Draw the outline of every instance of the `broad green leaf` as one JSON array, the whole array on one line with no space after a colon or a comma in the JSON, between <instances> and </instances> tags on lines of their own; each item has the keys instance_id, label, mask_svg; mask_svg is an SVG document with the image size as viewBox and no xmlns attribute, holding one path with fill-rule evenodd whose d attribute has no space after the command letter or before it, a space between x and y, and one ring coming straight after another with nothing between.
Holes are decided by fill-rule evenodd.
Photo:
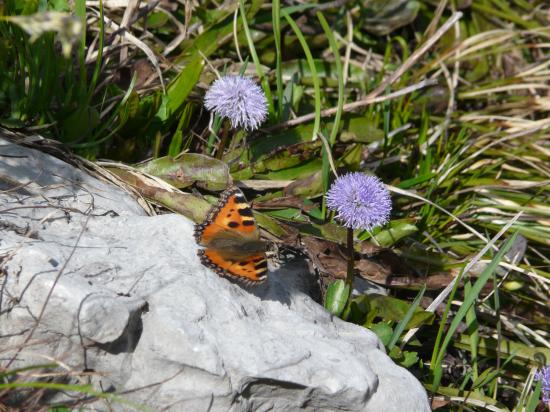
<instances>
[{"instance_id":1,"label":"broad green leaf","mask_svg":"<svg viewBox=\"0 0 550 412\"><path fill-rule=\"evenodd\" d=\"M316 197L322 193L323 193L322 180L321 172L319 171L305 178L296 180L285 188L285 194L290 195L306 198Z\"/></svg>"},{"instance_id":2,"label":"broad green leaf","mask_svg":"<svg viewBox=\"0 0 550 412\"><path fill-rule=\"evenodd\" d=\"M346 321L360 325L364 323L366 315L370 309L367 296L361 295L351 299L349 304L346 308L343 317Z\"/></svg>"},{"instance_id":3,"label":"broad green leaf","mask_svg":"<svg viewBox=\"0 0 550 412\"><path fill-rule=\"evenodd\" d=\"M65 139L68 141L73 141L78 139L82 139L88 136L93 129L100 124L99 113L93 108L86 106L77 109L68 117L62 122L62 127L63 125Z\"/></svg>"},{"instance_id":4,"label":"broad green leaf","mask_svg":"<svg viewBox=\"0 0 550 412\"><path fill-rule=\"evenodd\" d=\"M157 121L163 123L169 120L173 120L173 116L181 109L190 92L195 86L198 81L204 65L203 58L197 53L186 65L182 71L171 81L166 90L166 94L163 98L162 103L155 117Z\"/></svg>"},{"instance_id":5,"label":"broad green leaf","mask_svg":"<svg viewBox=\"0 0 550 412\"><path fill-rule=\"evenodd\" d=\"M240 158L244 162L249 162L253 163L264 158L277 150L282 150L282 148L300 143L311 142L311 138L313 131L313 123L304 124L258 139L251 143L246 157ZM340 128L342 132L348 131L359 139L365 139L371 141L365 136L371 135L372 125L365 116L353 114L347 114L342 116L340 124ZM327 129L331 129L335 124L330 120L323 123ZM317 146L320 142L314 143Z\"/></svg>"},{"instance_id":6,"label":"broad green leaf","mask_svg":"<svg viewBox=\"0 0 550 412\"><path fill-rule=\"evenodd\" d=\"M417 352L407 351L402 351L398 346L394 346L390 349L388 348L389 352L389 356L393 359L392 360L401 366L408 368L414 365L419 361L419 357Z\"/></svg>"},{"instance_id":7,"label":"broad green leaf","mask_svg":"<svg viewBox=\"0 0 550 412\"><path fill-rule=\"evenodd\" d=\"M315 158L319 156L319 150L322 144L319 140L312 142L306 142L286 147L252 165L255 173L261 173L267 171L275 171L292 167L300 164L312 158Z\"/></svg>"},{"instance_id":8,"label":"broad green leaf","mask_svg":"<svg viewBox=\"0 0 550 412\"><path fill-rule=\"evenodd\" d=\"M167 24L169 24L169 18L167 14L168 13L157 11L153 11L147 15L147 25L148 29L152 29L161 27Z\"/></svg>"},{"instance_id":9,"label":"broad green leaf","mask_svg":"<svg viewBox=\"0 0 550 412\"><path fill-rule=\"evenodd\" d=\"M418 363L419 359L418 353L417 352L409 351L402 351L403 358L399 362L400 365L405 368L409 368Z\"/></svg>"},{"instance_id":10,"label":"broad green leaf","mask_svg":"<svg viewBox=\"0 0 550 412\"><path fill-rule=\"evenodd\" d=\"M222 190L228 187L231 183L228 166L223 162L205 155L193 153L184 153L176 159L169 157L162 157L137 166L137 169L149 174L159 177L178 188L183 188L191 185L195 183L199 186L209 190Z\"/></svg>"},{"instance_id":11,"label":"broad green leaf","mask_svg":"<svg viewBox=\"0 0 550 412\"><path fill-rule=\"evenodd\" d=\"M364 148L363 144L352 144L348 145L344 154L338 159L337 163L337 167L343 167L350 171L358 171L360 168L360 164L363 159L363 152Z\"/></svg>"},{"instance_id":12,"label":"broad green leaf","mask_svg":"<svg viewBox=\"0 0 550 412\"><path fill-rule=\"evenodd\" d=\"M287 231L277 222L277 220L272 218L264 213L254 211L254 216L258 225L262 228L279 238L283 237L283 236L287 235Z\"/></svg>"},{"instance_id":13,"label":"broad green leaf","mask_svg":"<svg viewBox=\"0 0 550 412\"><path fill-rule=\"evenodd\" d=\"M394 220L390 222L388 228L380 231L374 237L379 245L383 247L389 247L393 245L401 239L410 235L418 231L418 229L415 225L411 223L414 220L410 219L403 219L399 220Z\"/></svg>"},{"instance_id":14,"label":"broad green leaf","mask_svg":"<svg viewBox=\"0 0 550 412\"><path fill-rule=\"evenodd\" d=\"M345 116L342 121L341 129L342 129L339 141L346 143L370 143L383 140L385 133L366 117L362 116L353 117Z\"/></svg>"},{"instance_id":15,"label":"broad green leaf","mask_svg":"<svg viewBox=\"0 0 550 412\"><path fill-rule=\"evenodd\" d=\"M384 346L387 347L387 346L391 339L393 333L393 329L387 324L383 322L379 322L379 323L372 325L369 329L375 333L378 337Z\"/></svg>"},{"instance_id":16,"label":"broad green leaf","mask_svg":"<svg viewBox=\"0 0 550 412\"><path fill-rule=\"evenodd\" d=\"M364 30L379 36L386 35L399 28L409 24L415 19L420 8L420 2L411 0L374 0L366 1L364 0L361 2L364 6L364 24Z\"/></svg>"},{"instance_id":17,"label":"broad green leaf","mask_svg":"<svg viewBox=\"0 0 550 412\"><path fill-rule=\"evenodd\" d=\"M336 316L339 316L343 311L350 295L350 287L347 283L342 280L337 280L328 286L326 293L325 302L325 308L331 313Z\"/></svg>"},{"instance_id":18,"label":"broad green leaf","mask_svg":"<svg viewBox=\"0 0 550 412\"><path fill-rule=\"evenodd\" d=\"M291 208L286 208L284 209L279 209L265 212L266 215L276 218L284 220L288 220L296 222L299 221L308 221L302 214L301 209Z\"/></svg>"},{"instance_id":19,"label":"broad green leaf","mask_svg":"<svg viewBox=\"0 0 550 412\"><path fill-rule=\"evenodd\" d=\"M319 170L321 166L321 159L315 158L306 162L293 167L276 171L271 171L264 173L254 175L259 179L278 180L294 180L307 177L313 174ZM238 173L232 173L233 177L240 180Z\"/></svg>"},{"instance_id":20,"label":"broad green leaf","mask_svg":"<svg viewBox=\"0 0 550 412\"><path fill-rule=\"evenodd\" d=\"M405 317L409 310L411 305L404 301L393 297L373 294L368 296L371 309L371 314L373 317L379 317L387 321L399 322ZM416 308L410 320L407 324L405 328L406 329L414 328L423 324L431 324L434 318L434 314L430 312L427 312L419 308Z\"/></svg>"},{"instance_id":21,"label":"broad green leaf","mask_svg":"<svg viewBox=\"0 0 550 412\"><path fill-rule=\"evenodd\" d=\"M207 57L229 41L233 41L231 35L233 31L233 13L238 6L238 2L231 2L233 7L221 10L220 16L216 18L217 22L205 28L201 34L182 43L183 52L176 59L176 64L182 64L189 56L199 50ZM263 0L253 0L250 6L247 10L247 19L251 19L257 13L264 2ZM242 31L242 25L239 18L237 24L237 31Z\"/></svg>"}]
</instances>

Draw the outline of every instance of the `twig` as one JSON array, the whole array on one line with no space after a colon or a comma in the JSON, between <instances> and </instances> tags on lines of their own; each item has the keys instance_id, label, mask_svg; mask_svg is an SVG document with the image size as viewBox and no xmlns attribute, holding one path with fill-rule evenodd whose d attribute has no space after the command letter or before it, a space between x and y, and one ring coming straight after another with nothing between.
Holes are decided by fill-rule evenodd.
<instances>
[{"instance_id":1,"label":"twig","mask_svg":"<svg viewBox=\"0 0 550 412\"><path fill-rule=\"evenodd\" d=\"M345 104L343 107L343 111L349 111L373 104L397 98L428 86L432 86L437 84L437 80L433 79L428 79L386 95L378 97L368 97L362 100L356 102ZM310 113L267 128L261 130L264 132L270 132L294 126L307 122L315 118L315 113ZM326 117L334 115L337 111L337 107L326 109L321 111L321 117Z\"/></svg>"},{"instance_id":2,"label":"twig","mask_svg":"<svg viewBox=\"0 0 550 412\"><path fill-rule=\"evenodd\" d=\"M347 30L347 38L348 42L346 45L344 61L343 74L343 79L344 85L347 84L350 59L351 55L351 49L353 42L353 20L350 12L348 11L346 12Z\"/></svg>"}]
</instances>

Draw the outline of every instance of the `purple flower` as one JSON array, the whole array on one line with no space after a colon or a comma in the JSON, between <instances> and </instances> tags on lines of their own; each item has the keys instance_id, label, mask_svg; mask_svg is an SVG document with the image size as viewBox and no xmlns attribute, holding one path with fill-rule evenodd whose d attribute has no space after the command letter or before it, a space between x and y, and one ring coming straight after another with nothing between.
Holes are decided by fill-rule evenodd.
<instances>
[{"instance_id":1,"label":"purple flower","mask_svg":"<svg viewBox=\"0 0 550 412\"><path fill-rule=\"evenodd\" d=\"M208 110L212 111L222 117L228 118L231 122L233 128L243 127L246 130L255 130L264 122L267 116L267 100L261 88L250 78L239 76L224 76L214 82L205 95L205 105Z\"/></svg>"},{"instance_id":2,"label":"purple flower","mask_svg":"<svg viewBox=\"0 0 550 412\"><path fill-rule=\"evenodd\" d=\"M379 178L361 173L355 172L338 177L331 187L326 196L328 208L337 212L336 218L342 222L344 226L354 229L365 229L369 230L375 227L383 225L388 222L391 210L391 201L389 192Z\"/></svg>"},{"instance_id":3,"label":"purple flower","mask_svg":"<svg viewBox=\"0 0 550 412\"><path fill-rule=\"evenodd\" d=\"M550 365L547 365L537 372L534 377L535 381L542 381L542 399L544 403L550 403Z\"/></svg>"}]
</instances>

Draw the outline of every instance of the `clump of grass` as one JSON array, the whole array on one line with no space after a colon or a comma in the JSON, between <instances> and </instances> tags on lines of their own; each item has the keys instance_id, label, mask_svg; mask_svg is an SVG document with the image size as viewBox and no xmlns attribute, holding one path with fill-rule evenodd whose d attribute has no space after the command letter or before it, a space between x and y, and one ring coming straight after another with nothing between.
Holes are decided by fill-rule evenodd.
<instances>
[{"instance_id":1,"label":"clump of grass","mask_svg":"<svg viewBox=\"0 0 550 412\"><path fill-rule=\"evenodd\" d=\"M275 237L293 239L286 225L294 225L302 236L343 245L347 240L328 213L324 197L337 172L362 171L378 174L393 194L393 212L389 225L369 232L356 231L357 253L365 258L354 267L356 277L374 278L362 265L376 261L387 273L380 283L391 286L389 296L357 295L341 311L343 319L375 330L396 362L414 371L429 391L434 408L445 410L536 410L540 396L540 384L533 381L534 373L550 359L548 316L550 225L548 203L549 176L548 9L544 2L482 0L473 2L408 3L406 8L390 3L378 9L365 2L338 2L298 4L277 1L221 6L214 2L175 4L169 9L144 4L140 9L107 9L78 0L73 7L58 1L49 11L70 11L87 23L69 58L62 55L52 32L32 40L15 22L0 20L0 36L4 57L0 63L0 121L3 126L37 129L89 157L108 157L125 162L156 158L142 168L162 177L194 160L182 153L211 155L216 147L219 163L209 163L208 169L233 178L260 192L255 203L267 205L257 219ZM210 124L203 102L204 93L218 72L254 76L268 98L268 123L254 133L238 132L223 145L216 137L222 122ZM165 199L170 209L176 193L159 186L146 192L155 200ZM8 2L3 15L24 15L43 10ZM386 247L394 250L388 262ZM195 180L205 187L199 172ZM190 182L169 182L184 187ZM194 219L201 213L187 210ZM273 202L284 196L288 203Z\"/></svg>"}]
</instances>

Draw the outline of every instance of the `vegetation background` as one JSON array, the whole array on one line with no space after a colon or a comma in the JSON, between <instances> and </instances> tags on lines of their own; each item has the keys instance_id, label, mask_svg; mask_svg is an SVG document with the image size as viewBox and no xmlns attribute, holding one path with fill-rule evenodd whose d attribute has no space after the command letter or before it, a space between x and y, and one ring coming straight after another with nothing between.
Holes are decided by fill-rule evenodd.
<instances>
[{"instance_id":1,"label":"vegetation background","mask_svg":"<svg viewBox=\"0 0 550 412\"><path fill-rule=\"evenodd\" d=\"M544 0L348 0L320 1L108 0L6 0L0 3L0 126L25 133L36 132L112 172L160 208L175 210L199 222L210 204L189 192L222 190L233 179L241 185L254 205L258 222L270 240L295 246L313 259L322 278L325 305L346 320L377 332L393 359L413 372L426 385L434 410L542 411L541 384L533 380L536 371L550 362L549 322L550 174L550 84L550 4ZM348 302L338 300L347 262L337 252L345 242L345 231L333 221L322 198L337 171L362 171L379 176L392 192L393 210L390 224L372 233L357 231L356 275L389 288L390 296L356 295ZM269 119L258 132L231 131L204 109L203 95L220 72L254 76L269 101ZM72 390L88 396L111 397L81 385L62 385L48 364L29 370L0 370L0 408L17 391L22 408L47 408L50 390Z\"/></svg>"}]
</instances>

